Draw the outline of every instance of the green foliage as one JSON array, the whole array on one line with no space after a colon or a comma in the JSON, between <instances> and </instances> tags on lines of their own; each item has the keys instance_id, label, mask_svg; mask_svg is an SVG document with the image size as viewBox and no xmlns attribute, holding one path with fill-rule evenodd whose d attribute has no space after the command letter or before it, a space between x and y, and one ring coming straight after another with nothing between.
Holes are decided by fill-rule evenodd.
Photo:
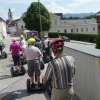
<instances>
[{"instance_id":1,"label":"green foliage","mask_svg":"<svg viewBox=\"0 0 100 100\"><path fill-rule=\"evenodd\" d=\"M99 30L97 37L95 38L96 46L97 49L100 49L100 32Z\"/></svg>"},{"instance_id":2,"label":"green foliage","mask_svg":"<svg viewBox=\"0 0 100 100\"><path fill-rule=\"evenodd\" d=\"M59 35L66 36L70 38L72 40L82 41L87 42L95 43L95 39L97 35L95 34L83 34L79 33L81 34L71 33L59 33ZM57 38L58 37L58 33L50 33L48 34L49 38Z\"/></svg>"},{"instance_id":3,"label":"green foliage","mask_svg":"<svg viewBox=\"0 0 100 100\"><path fill-rule=\"evenodd\" d=\"M84 18L77 17L73 17L71 16L67 18L65 17L62 18L62 20L66 20L77 19L90 19L94 18L95 20L96 16L94 15L89 15L91 16L82 17Z\"/></svg>"},{"instance_id":4,"label":"green foliage","mask_svg":"<svg viewBox=\"0 0 100 100\"><path fill-rule=\"evenodd\" d=\"M89 19L96 18L96 16L94 15L89 15L91 16L87 16L82 19Z\"/></svg>"},{"instance_id":5,"label":"green foliage","mask_svg":"<svg viewBox=\"0 0 100 100\"><path fill-rule=\"evenodd\" d=\"M39 3L37 2L32 2L30 6L27 10L26 15L23 19L23 20L25 23L25 27L29 30L35 30L39 32L41 31L40 26L40 22L39 7ZM44 5L40 3L40 7L41 17L42 27L42 31L49 31L49 30L51 26L51 20L50 15L48 11L44 6Z\"/></svg>"}]
</instances>

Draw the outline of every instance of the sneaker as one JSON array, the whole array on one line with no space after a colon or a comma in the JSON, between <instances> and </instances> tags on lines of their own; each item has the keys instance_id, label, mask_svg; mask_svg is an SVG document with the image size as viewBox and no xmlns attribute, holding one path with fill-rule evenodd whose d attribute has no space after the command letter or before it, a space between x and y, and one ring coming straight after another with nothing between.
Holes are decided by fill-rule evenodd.
<instances>
[{"instance_id":1,"label":"sneaker","mask_svg":"<svg viewBox=\"0 0 100 100\"><path fill-rule=\"evenodd\" d=\"M35 88L35 84L33 82L31 85L31 88Z\"/></svg>"}]
</instances>

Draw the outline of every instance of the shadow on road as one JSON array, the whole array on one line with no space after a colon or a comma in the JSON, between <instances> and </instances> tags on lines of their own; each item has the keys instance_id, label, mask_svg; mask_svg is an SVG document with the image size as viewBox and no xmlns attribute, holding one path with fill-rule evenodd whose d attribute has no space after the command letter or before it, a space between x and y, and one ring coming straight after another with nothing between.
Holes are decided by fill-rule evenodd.
<instances>
[{"instance_id":1,"label":"shadow on road","mask_svg":"<svg viewBox=\"0 0 100 100\"><path fill-rule=\"evenodd\" d=\"M10 64L5 67L13 67L14 65L15 64Z\"/></svg>"},{"instance_id":2,"label":"shadow on road","mask_svg":"<svg viewBox=\"0 0 100 100\"><path fill-rule=\"evenodd\" d=\"M0 78L0 80L11 78L12 78L11 75L1 75Z\"/></svg>"},{"instance_id":3,"label":"shadow on road","mask_svg":"<svg viewBox=\"0 0 100 100\"><path fill-rule=\"evenodd\" d=\"M45 96L47 100L51 100L46 91L44 94L44 96Z\"/></svg>"},{"instance_id":4,"label":"shadow on road","mask_svg":"<svg viewBox=\"0 0 100 100\"><path fill-rule=\"evenodd\" d=\"M17 94L17 99L21 99L31 95L34 94L34 95L37 94L44 94L44 95L46 98L46 100L50 100L49 95L48 97L47 92L42 93L44 92L42 91L34 91L30 93L27 93L27 90L25 89L21 90L18 90L14 92Z\"/></svg>"},{"instance_id":5,"label":"shadow on road","mask_svg":"<svg viewBox=\"0 0 100 100\"><path fill-rule=\"evenodd\" d=\"M28 94L26 89L22 89L22 90L13 91L17 94L17 99L20 99L21 100L21 99L31 95L32 94Z\"/></svg>"}]
</instances>

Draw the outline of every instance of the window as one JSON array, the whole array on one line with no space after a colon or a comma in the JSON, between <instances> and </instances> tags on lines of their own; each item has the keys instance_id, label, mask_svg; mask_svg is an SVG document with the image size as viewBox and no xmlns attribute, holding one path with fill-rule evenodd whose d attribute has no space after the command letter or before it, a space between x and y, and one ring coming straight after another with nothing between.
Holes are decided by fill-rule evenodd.
<instances>
[{"instance_id":1,"label":"window","mask_svg":"<svg viewBox=\"0 0 100 100\"><path fill-rule=\"evenodd\" d=\"M71 29L71 33L73 33L73 29Z\"/></svg>"},{"instance_id":2,"label":"window","mask_svg":"<svg viewBox=\"0 0 100 100\"><path fill-rule=\"evenodd\" d=\"M54 21L54 25L57 25L57 21Z\"/></svg>"},{"instance_id":3,"label":"window","mask_svg":"<svg viewBox=\"0 0 100 100\"><path fill-rule=\"evenodd\" d=\"M67 32L66 28L65 30L64 30L66 34Z\"/></svg>"},{"instance_id":4,"label":"window","mask_svg":"<svg viewBox=\"0 0 100 100\"><path fill-rule=\"evenodd\" d=\"M88 28L86 28L86 32L88 32Z\"/></svg>"},{"instance_id":5,"label":"window","mask_svg":"<svg viewBox=\"0 0 100 100\"><path fill-rule=\"evenodd\" d=\"M83 28L81 28L81 32L83 32Z\"/></svg>"},{"instance_id":6,"label":"window","mask_svg":"<svg viewBox=\"0 0 100 100\"><path fill-rule=\"evenodd\" d=\"M93 31L95 31L95 27L93 27Z\"/></svg>"},{"instance_id":7,"label":"window","mask_svg":"<svg viewBox=\"0 0 100 100\"><path fill-rule=\"evenodd\" d=\"M23 25L21 25L21 29L23 29Z\"/></svg>"},{"instance_id":8,"label":"window","mask_svg":"<svg viewBox=\"0 0 100 100\"><path fill-rule=\"evenodd\" d=\"M76 32L78 32L78 28L77 27Z\"/></svg>"}]
</instances>

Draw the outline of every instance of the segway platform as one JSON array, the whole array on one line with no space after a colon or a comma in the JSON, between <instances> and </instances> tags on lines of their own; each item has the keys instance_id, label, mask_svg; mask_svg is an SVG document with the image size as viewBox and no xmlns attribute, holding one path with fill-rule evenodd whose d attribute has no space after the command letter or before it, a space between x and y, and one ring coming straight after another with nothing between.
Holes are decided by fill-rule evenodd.
<instances>
[{"instance_id":1,"label":"segway platform","mask_svg":"<svg viewBox=\"0 0 100 100\"><path fill-rule=\"evenodd\" d=\"M27 92L29 93L34 92L41 91L45 92L46 90L45 84L43 83L44 82L40 83L40 87L39 89L37 84L36 83L34 88L32 88L31 85L30 79L27 79Z\"/></svg>"},{"instance_id":2,"label":"segway platform","mask_svg":"<svg viewBox=\"0 0 100 100\"><path fill-rule=\"evenodd\" d=\"M13 77L18 76L25 75L26 70L25 69L23 65L21 68L21 69L20 73L18 70L17 73L14 69L14 67L11 67L11 76Z\"/></svg>"}]
</instances>

